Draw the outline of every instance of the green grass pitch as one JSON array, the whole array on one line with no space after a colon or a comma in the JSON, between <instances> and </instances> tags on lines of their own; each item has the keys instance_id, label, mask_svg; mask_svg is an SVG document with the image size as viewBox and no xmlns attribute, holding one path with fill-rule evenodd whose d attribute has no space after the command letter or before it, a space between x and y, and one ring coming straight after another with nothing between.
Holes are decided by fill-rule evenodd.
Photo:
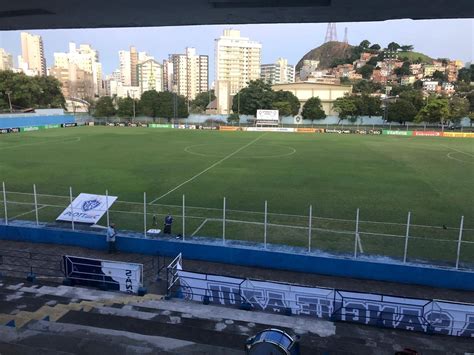
<instances>
[{"instance_id":1,"label":"green grass pitch","mask_svg":"<svg viewBox=\"0 0 474 355\"><path fill-rule=\"evenodd\" d=\"M0 135L0 181L5 181L8 191L29 193L35 183L39 194L68 196L71 185L75 194L81 192L104 194L106 190L120 198L112 207L111 216L120 229L143 231L143 191L147 194L149 224L153 214L158 214L160 225L164 214L171 212L175 217L174 232L182 233L181 206L183 193L186 199L186 235L192 234L222 238L222 203L225 196L227 205L226 238L263 242L264 202L268 200L267 243L308 247L308 208L313 205L311 247L327 251L353 253L356 209L360 209L360 236L364 254L389 256L399 258L403 256L408 211L412 212L408 258L453 263L456 257L460 218L464 215L464 228L461 261L467 263L474 259L474 139L410 137L248 132L227 132L118 127L80 127L15 134ZM34 220L32 195L8 193L9 218ZM51 223L68 203L68 197L39 196L39 219Z\"/></svg>"}]
</instances>

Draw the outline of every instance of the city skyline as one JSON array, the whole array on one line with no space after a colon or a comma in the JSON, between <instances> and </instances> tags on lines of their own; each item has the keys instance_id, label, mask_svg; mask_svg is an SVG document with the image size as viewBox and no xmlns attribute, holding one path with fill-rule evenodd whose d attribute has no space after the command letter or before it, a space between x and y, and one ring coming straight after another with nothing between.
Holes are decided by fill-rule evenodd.
<instances>
[{"instance_id":1,"label":"city skyline","mask_svg":"<svg viewBox=\"0 0 474 355\"><path fill-rule=\"evenodd\" d=\"M53 52L64 52L70 42L89 44L98 51L103 68L104 77L119 68L119 50L125 50L134 45L138 51L145 51L161 63L172 53L182 53L184 47L195 47L199 53L209 56L209 68L214 68L214 42L221 34L224 29L231 28L240 30L242 35L262 44L262 64L273 63L280 57L288 58L288 63L295 65L301 57L311 49L323 44L327 23L315 24L229 25L137 28L53 30L27 31L30 33L43 36L43 40L47 67L52 67L54 62ZM349 43L354 45L365 39L385 46L392 41L404 44L413 44L416 50L434 58L445 57L452 59L459 59L465 62L472 61L474 56L474 19L459 19L455 20L394 20L381 22L337 23L339 40L342 41L344 26L349 28ZM16 58L21 54L20 31L2 31L0 35L0 47L13 55L15 66L19 65ZM215 80L215 71L209 70L209 83Z\"/></svg>"}]
</instances>

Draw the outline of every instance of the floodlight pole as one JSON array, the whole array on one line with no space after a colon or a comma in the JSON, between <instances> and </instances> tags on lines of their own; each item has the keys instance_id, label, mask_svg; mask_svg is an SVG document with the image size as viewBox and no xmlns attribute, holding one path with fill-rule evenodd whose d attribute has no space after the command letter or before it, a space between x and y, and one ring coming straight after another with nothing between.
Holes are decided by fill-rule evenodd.
<instances>
[{"instance_id":1,"label":"floodlight pole","mask_svg":"<svg viewBox=\"0 0 474 355\"><path fill-rule=\"evenodd\" d=\"M110 225L109 210L108 194L108 190L106 188L106 219L107 227L111 226Z\"/></svg>"},{"instance_id":2,"label":"floodlight pole","mask_svg":"<svg viewBox=\"0 0 474 355\"><path fill-rule=\"evenodd\" d=\"M464 216L462 216L461 219L459 232L459 236L457 250L456 267L457 270L459 267L459 263L461 247L462 239L463 226Z\"/></svg>"},{"instance_id":3,"label":"floodlight pole","mask_svg":"<svg viewBox=\"0 0 474 355\"><path fill-rule=\"evenodd\" d=\"M75 230L74 221L74 217L73 212L74 214L73 206L72 189L72 187L71 186L69 190L70 194L70 201L71 217L71 226L73 231Z\"/></svg>"},{"instance_id":4,"label":"floodlight pole","mask_svg":"<svg viewBox=\"0 0 474 355\"><path fill-rule=\"evenodd\" d=\"M36 186L35 184L33 185L34 199L35 212L36 222L37 227L39 224L38 208L37 199L37 195Z\"/></svg>"},{"instance_id":5,"label":"floodlight pole","mask_svg":"<svg viewBox=\"0 0 474 355\"><path fill-rule=\"evenodd\" d=\"M411 212L408 212L407 222L406 231L405 243L404 250L404 257L403 262L406 263L407 257L408 242L409 238L409 233L411 216Z\"/></svg>"},{"instance_id":6,"label":"floodlight pole","mask_svg":"<svg viewBox=\"0 0 474 355\"><path fill-rule=\"evenodd\" d=\"M146 239L147 235L147 222L146 213L147 215L146 206L146 192L144 192L143 197L144 216L144 221L143 219L144 225L144 236Z\"/></svg>"},{"instance_id":7,"label":"floodlight pole","mask_svg":"<svg viewBox=\"0 0 474 355\"><path fill-rule=\"evenodd\" d=\"M6 190L5 186L5 182L3 182L2 185L3 189L3 193L4 209L5 215L4 213L5 219L5 225L8 225L8 220L7 205Z\"/></svg>"},{"instance_id":8,"label":"floodlight pole","mask_svg":"<svg viewBox=\"0 0 474 355\"><path fill-rule=\"evenodd\" d=\"M223 200L223 233L223 243L224 245L226 241L225 237L226 223L225 225L226 219L226 197L224 197Z\"/></svg>"},{"instance_id":9,"label":"floodlight pole","mask_svg":"<svg viewBox=\"0 0 474 355\"><path fill-rule=\"evenodd\" d=\"M355 234L354 251L354 258L357 258L357 249L358 245L359 231L359 208L357 208L356 217L356 225Z\"/></svg>"},{"instance_id":10,"label":"floodlight pole","mask_svg":"<svg viewBox=\"0 0 474 355\"><path fill-rule=\"evenodd\" d=\"M182 232L183 242L185 239L185 196L183 193L182 200Z\"/></svg>"},{"instance_id":11,"label":"floodlight pole","mask_svg":"<svg viewBox=\"0 0 474 355\"><path fill-rule=\"evenodd\" d=\"M264 247L266 250L267 246L267 217L268 205L267 201L265 201L264 212Z\"/></svg>"},{"instance_id":12,"label":"floodlight pole","mask_svg":"<svg viewBox=\"0 0 474 355\"><path fill-rule=\"evenodd\" d=\"M308 237L308 252L311 252L311 245L312 227L312 205L310 205L309 208L309 220Z\"/></svg>"}]
</instances>

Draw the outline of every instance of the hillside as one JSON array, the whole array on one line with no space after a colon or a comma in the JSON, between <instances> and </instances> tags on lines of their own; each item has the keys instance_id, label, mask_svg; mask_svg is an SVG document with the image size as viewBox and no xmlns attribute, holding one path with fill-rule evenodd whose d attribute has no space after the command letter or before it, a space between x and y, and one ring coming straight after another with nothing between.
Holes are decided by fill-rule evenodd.
<instances>
[{"instance_id":1,"label":"hillside","mask_svg":"<svg viewBox=\"0 0 474 355\"><path fill-rule=\"evenodd\" d=\"M408 58L409 61L415 61L419 59L421 63L428 63L426 64L432 63L433 59L423 53L411 51L401 51L399 52L398 53L398 57L399 59L403 59L404 57Z\"/></svg>"},{"instance_id":2,"label":"hillside","mask_svg":"<svg viewBox=\"0 0 474 355\"><path fill-rule=\"evenodd\" d=\"M351 62L359 57L361 49L359 47L350 45L342 42L328 42L306 53L297 64L295 69L297 73L300 71L304 60L320 60L319 68L324 69L329 68L336 60ZM413 62L419 60L423 63L431 63L433 59L423 53L411 51L400 51L397 56L401 59L407 58L408 60Z\"/></svg>"},{"instance_id":3,"label":"hillside","mask_svg":"<svg viewBox=\"0 0 474 355\"><path fill-rule=\"evenodd\" d=\"M319 60L320 62L319 68L329 68L335 59L346 59L351 57L352 53L354 47L345 43L341 42L328 42L310 51L303 56L296 66L296 72L300 72L299 71L303 64L303 60Z\"/></svg>"}]
</instances>

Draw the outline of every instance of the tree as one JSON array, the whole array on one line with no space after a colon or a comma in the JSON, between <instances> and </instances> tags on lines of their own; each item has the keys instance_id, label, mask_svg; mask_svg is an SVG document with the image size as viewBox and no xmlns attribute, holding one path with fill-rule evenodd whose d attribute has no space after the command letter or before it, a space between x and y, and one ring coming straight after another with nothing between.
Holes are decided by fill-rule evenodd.
<instances>
[{"instance_id":1,"label":"tree","mask_svg":"<svg viewBox=\"0 0 474 355\"><path fill-rule=\"evenodd\" d=\"M110 117L115 115L116 111L111 97L109 96L104 96L100 98L99 98L95 106L95 107L94 114L93 112L94 117Z\"/></svg>"},{"instance_id":2,"label":"tree","mask_svg":"<svg viewBox=\"0 0 474 355\"><path fill-rule=\"evenodd\" d=\"M65 100L60 88L60 84L58 80L52 77L31 77L27 76L23 73L15 73L9 70L3 71L0 70L0 108L9 109L9 105L7 92L10 92L10 97L13 108L59 108L65 106Z\"/></svg>"},{"instance_id":3,"label":"tree","mask_svg":"<svg viewBox=\"0 0 474 355\"><path fill-rule=\"evenodd\" d=\"M351 80L347 77L341 77L340 80L340 84L343 85L349 85L351 84Z\"/></svg>"},{"instance_id":4,"label":"tree","mask_svg":"<svg viewBox=\"0 0 474 355\"><path fill-rule=\"evenodd\" d=\"M379 51L381 48L382 47L378 44L372 44L374 45L370 46L370 49L373 50Z\"/></svg>"},{"instance_id":5,"label":"tree","mask_svg":"<svg viewBox=\"0 0 474 355\"><path fill-rule=\"evenodd\" d=\"M400 49L400 45L398 43L394 42L390 42L387 47L388 50L391 51L398 51Z\"/></svg>"},{"instance_id":6,"label":"tree","mask_svg":"<svg viewBox=\"0 0 474 355\"><path fill-rule=\"evenodd\" d=\"M118 101L118 106L117 115L122 118L130 118L135 116L133 115L137 113L135 111L136 109L136 104L132 98L131 97L127 97L125 98L120 98Z\"/></svg>"},{"instance_id":7,"label":"tree","mask_svg":"<svg viewBox=\"0 0 474 355\"><path fill-rule=\"evenodd\" d=\"M357 115L360 116L369 116L369 117L381 115L381 102L379 98L366 95L362 95L360 96L356 96L352 97L353 100L357 108Z\"/></svg>"},{"instance_id":8,"label":"tree","mask_svg":"<svg viewBox=\"0 0 474 355\"><path fill-rule=\"evenodd\" d=\"M415 108L417 112L425 105L424 98L421 90L415 90L409 87L407 87L407 89L399 93L399 97L412 103L412 104Z\"/></svg>"},{"instance_id":9,"label":"tree","mask_svg":"<svg viewBox=\"0 0 474 355\"><path fill-rule=\"evenodd\" d=\"M333 105L333 107L334 111L338 112L339 116L339 121L343 119L348 119L353 120L357 119L357 107L354 101L353 97L347 96L343 97L341 97L336 99Z\"/></svg>"},{"instance_id":10,"label":"tree","mask_svg":"<svg viewBox=\"0 0 474 355\"><path fill-rule=\"evenodd\" d=\"M413 45L404 45L400 46L400 49L403 51L411 51L415 48L414 47Z\"/></svg>"},{"instance_id":11,"label":"tree","mask_svg":"<svg viewBox=\"0 0 474 355\"><path fill-rule=\"evenodd\" d=\"M462 97L454 96L449 100L450 116L450 120L453 122L460 122L461 119L468 116L469 115L470 103L468 99Z\"/></svg>"},{"instance_id":12,"label":"tree","mask_svg":"<svg viewBox=\"0 0 474 355\"><path fill-rule=\"evenodd\" d=\"M406 76L411 74L410 65L411 64L407 61L405 61L402 65L401 67L395 69L394 72L397 76L401 77L402 76Z\"/></svg>"},{"instance_id":13,"label":"tree","mask_svg":"<svg viewBox=\"0 0 474 355\"><path fill-rule=\"evenodd\" d=\"M300 104L299 99L291 92L287 91L277 91L273 93L273 102L272 107L279 110L280 116L293 116L299 113Z\"/></svg>"},{"instance_id":14,"label":"tree","mask_svg":"<svg viewBox=\"0 0 474 355\"><path fill-rule=\"evenodd\" d=\"M409 100L403 99L398 99L396 102L388 104L387 109L387 120L393 122L397 122L402 123L407 122L411 122L414 120L417 113L418 112L414 105Z\"/></svg>"},{"instance_id":15,"label":"tree","mask_svg":"<svg viewBox=\"0 0 474 355\"><path fill-rule=\"evenodd\" d=\"M215 90L211 90L206 92L202 92L196 95L195 99L191 102L190 109L191 113L204 113L208 104L217 98L216 97L214 91Z\"/></svg>"},{"instance_id":16,"label":"tree","mask_svg":"<svg viewBox=\"0 0 474 355\"><path fill-rule=\"evenodd\" d=\"M357 70L357 73L361 74L363 78L368 80L371 78L374 68L374 66L369 64L366 64Z\"/></svg>"},{"instance_id":17,"label":"tree","mask_svg":"<svg viewBox=\"0 0 474 355\"><path fill-rule=\"evenodd\" d=\"M447 99L443 98L438 98L429 98L428 102L418 113L415 118L416 122L443 123L450 118L450 112L449 103Z\"/></svg>"},{"instance_id":18,"label":"tree","mask_svg":"<svg viewBox=\"0 0 474 355\"><path fill-rule=\"evenodd\" d=\"M141 112L146 116L151 117L153 118L158 117L158 113L160 109L159 104L160 106L160 103L158 93L156 90L149 90L144 92L141 96L140 101ZM169 118L172 115L168 115Z\"/></svg>"},{"instance_id":19,"label":"tree","mask_svg":"<svg viewBox=\"0 0 474 355\"><path fill-rule=\"evenodd\" d=\"M447 81L447 75L444 73L440 71L436 70L433 74L432 77L434 80L443 81Z\"/></svg>"},{"instance_id":20,"label":"tree","mask_svg":"<svg viewBox=\"0 0 474 355\"><path fill-rule=\"evenodd\" d=\"M469 68L460 68L458 72L458 81L461 81L468 84L471 82L471 69Z\"/></svg>"},{"instance_id":21,"label":"tree","mask_svg":"<svg viewBox=\"0 0 474 355\"><path fill-rule=\"evenodd\" d=\"M322 105L321 101L319 97L313 97L309 99L305 102L305 103L302 110L302 115L303 119L308 119L312 121L326 118L326 115L322 107Z\"/></svg>"},{"instance_id":22,"label":"tree","mask_svg":"<svg viewBox=\"0 0 474 355\"><path fill-rule=\"evenodd\" d=\"M258 109L268 109L273 107L273 91L270 84L266 83L263 80L259 79L258 80L250 81L247 87L240 90L233 98L232 111L242 114L255 116Z\"/></svg>"},{"instance_id":23,"label":"tree","mask_svg":"<svg viewBox=\"0 0 474 355\"><path fill-rule=\"evenodd\" d=\"M238 114L237 113L234 113L230 114L227 118L227 122L230 124L238 123L240 122L240 118Z\"/></svg>"},{"instance_id":24,"label":"tree","mask_svg":"<svg viewBox=\"0 0 474 355\"><path fill-rule=\"evenodd\" d=\"M359 45L360 48L364 49L368 49L371 43L369 43L371 42L367 40L363 40Z\"/></svg>"},{"instance_id":25,"label":"tree","mask_svg":"<svg viewBox=\"0 0 474 355\"><path fill-rule=\"evenodd\" d=\"M353 93L371 94L379 91L383 88L381 84L366 80L360 80L353 84Z\"/></svg>"}]
</instances>

